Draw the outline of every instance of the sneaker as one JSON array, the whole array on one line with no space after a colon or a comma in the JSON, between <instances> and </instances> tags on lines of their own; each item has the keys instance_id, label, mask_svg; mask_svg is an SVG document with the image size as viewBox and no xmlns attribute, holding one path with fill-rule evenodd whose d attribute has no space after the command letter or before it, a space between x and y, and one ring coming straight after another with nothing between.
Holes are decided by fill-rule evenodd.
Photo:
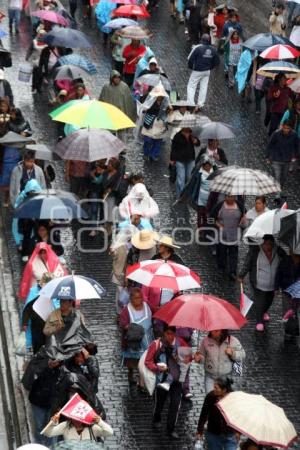
<instances>
[{"instance_id":1,"label":"sneaker","mask_svg":"<svg viewBox=\"0 0 300 450\"><path fill-rule=\"evenodd\" d=\"M167 432L168 436L172 439L175 440L179 440L180 438L177 432L173 431L174 432Z\"/></svg>"},{"instance_id":2,"label":"sneaker","mask_svg":"<svg viewBox=\"0 0 300 450\"><path fill-rule=\"evenodd\" d=\"M169 391L170 389L170 384L168 382L165 382L157 384L157 388L158 387L165 390L165 391Z\"/></svg>"},{"instance_id":3,"label":"sneaker","mask_svg":"<svg viewBox=\"0 0 300 450\"><path fill-rule=\"evenodd\" d=\"M152 425L155 430L159 431L163 428L162 427L161 421L153 421Z\"/></svg>"},{"instance_id":4,"label":"sneaker","mask_svg":"<svg viewBox=\"0 0 300 450\"><path fill-rule=\"evenodd\" d=\"M259 322L256 326L256 330L262 332L264 331L264 324L260 323Z\"/></svg>"},{"instance_id":5,"label":"sneaker","mask_svg":"<svg viewBox=\"0 0 300 450\"><path fill-rule=\"evenodd\" d=\"M183 400L189 400L193 398L194 396L194 394L188 392L188 394L187 392L184 396L183 394Z\"/></svg>"},{"instance_id":6,"label":"sneaker","mask_svg":"<svg viewBox=\"0 0 300 450\"><path fill-rule=\"evenodd\" d=\"M265 321L269 321L270 319L270 317L268 313L265 313L263 316L263 320Z\"/></svg>"},{"instance_id":7,"label":"sneaker","mask_svg":"<svg viewBox=\"0 0 300 450\"><path fill-rule=\"evenodd\" d=\"M29 258L28 256L23 256L22 258L22 262L28 262Z\"/></svg>"},{"instance_id":8,"label":"sneaker","mask_svg":"<svg viewBox=\"0 0 300 450\"><path fill-rule=\"evenodd\" d=\"M97 235L97 231L96 230L92 230L89 234L89 237L95 237Z\"/></svg>"}]
</instances>

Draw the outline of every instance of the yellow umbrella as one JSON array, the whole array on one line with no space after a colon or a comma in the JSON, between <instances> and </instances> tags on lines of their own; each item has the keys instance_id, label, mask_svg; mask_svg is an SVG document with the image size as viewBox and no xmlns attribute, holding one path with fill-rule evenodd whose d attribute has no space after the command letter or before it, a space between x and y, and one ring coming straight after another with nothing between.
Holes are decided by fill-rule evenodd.
<instances>
[{"instance_id":1,"label":"yellow umbrella","mask_svg":"<svg viewBox=\"0 0 300 450\"><path fill-rule=\"evenodd\" d=\"M98 128L111 130L115 131L123 129L135 127L134 122L118 108L108 103L102 102L95 100L72 100L52 111L50 115L53 120L78 126L81 128Z\"/></svg>"},{"instance_id":2,"label":"yellow umbrella","mask_svg":"<svg viewBox=\"0 0 300 450\"><path fill-rule=\"evenodd\" d=\"M293 425L286 416L283 409L270 402L266 398L261 395L250 394L240 391L230 393L217 403L217 405L225 419L228 425L242 434L248 437L258 444L263 445L287 448L296 440L297 434Z\"/></svg>"}]
</instances>

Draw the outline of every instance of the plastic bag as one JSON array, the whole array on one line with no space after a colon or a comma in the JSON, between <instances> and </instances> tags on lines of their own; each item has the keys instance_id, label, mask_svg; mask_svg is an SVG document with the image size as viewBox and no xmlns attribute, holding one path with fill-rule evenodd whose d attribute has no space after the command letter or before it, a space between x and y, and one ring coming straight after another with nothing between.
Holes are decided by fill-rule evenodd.
<instances>
[{"instance_id":1,"label":"plastic bag","mask_svg":"<svg viewBox=\"0 0 300 450\"><path fill-rule=\"evenodd\" d=\"M139 361L138 366L140 377L140 385L146 388L150 395L152 396L154 392L156 384L156 374L150 370L145 366L145 361L146 355L148 350L146 350L141 357Z\"/></svg>"},{"instance_id":2,"label":"plastic bag","mask_svg":"<svg viewBox=\"0 0 300 450\"><path fill-rule=\"evenodd\" d=\"M26 354L26 335L25 331L23 331L21 332L16 344L16 348L15 351L16 355L21 356L25 356Z\"/></svg>"}]
</instances>

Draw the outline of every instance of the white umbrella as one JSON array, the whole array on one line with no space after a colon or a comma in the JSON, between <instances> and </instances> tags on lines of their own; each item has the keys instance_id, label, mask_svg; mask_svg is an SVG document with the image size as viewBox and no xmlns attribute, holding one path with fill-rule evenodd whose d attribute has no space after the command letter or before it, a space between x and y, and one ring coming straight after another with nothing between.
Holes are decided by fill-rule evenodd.
<instances>
[{"instance_id":1,"label":"white umbrella","mask_svg":"<svg viewBox=\"0 0 300 450\"><path fill-rule=\"evenodd\" d=\"M299 45L300 47L300 26L296 25L298 26L294 26L290 35L290 42L292 42L292 44L298 47ZM300 0L298 0L299 5L300 4Z\"/></svg>"},{"instance_id":2,"label":"white umbrella","mask_svg":"<svg viewBox=\"0 0 300 450\"><path fill-rule=\"evenodd\" d=\"M268 234L269 235L275 235L279 233L280 229L281 222L281 218L285 217L295 212L294 210L284 209L273 209L262 214L255 219L246 232L244 236L245 238L258 239L262 239L264 235Z\"/></svg>"},{"instance_id":3,"label":"white umbrella","mask_svg":"<svg viewBox=\"0 0 300 450\"><path fill-rule=\"evenodd\" d=\"M298 93L300 93L300 78L295 79L291 84L289 84L290 89L295 92Z\"/></svg>"},{"instance_id":4,"label":"white umbrella","mask_svg":"<svg viewBox=\"0 0 300 450\"><path fill-rule=\"evenodd\" d=\"M258 444L263 445L287 448L296 440L297 434L293 425L286 416L283 409L272 403L261 395L248 394L240 391L230 393L217 403L217 405L225 419L228 425L242 434L248 437Z\"/></svg>"}]
</instances>

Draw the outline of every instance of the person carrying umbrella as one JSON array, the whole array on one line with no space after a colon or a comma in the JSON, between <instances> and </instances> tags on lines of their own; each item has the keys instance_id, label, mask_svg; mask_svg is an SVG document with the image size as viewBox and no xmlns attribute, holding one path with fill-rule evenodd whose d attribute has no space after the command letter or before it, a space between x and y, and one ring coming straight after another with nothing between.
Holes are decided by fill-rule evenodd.
<instances>
[{"instance_id":1,"label":"person carrying umbrella","mask_svg":"<svg viewBox=\"0 0 300 450\"><path fill-rule=\"evenodd\" d=\"M239 273L238 281L242 283L246 275L249 273L250 283L253 290L253 299L256 311L256 330L260 332L264 331L265 327L265 322L269 322L270 318L268 312L273 302L275 291L275 281L277 272L280 262L286 255L283 249L276 246L273 236L265 234L262 245L252 245L249 249L243 266Z\"/></svg>"},{"instance_id":2,"label":"person carrying umbrella","mask_svg":"<svg viewBox=\"0 0 300 450\"><path fill-rule=\"evenodd\" d=\"M195 163L197 164L205 154L209 157L208 158L212 159L217 166L229 165L228 164L228 160L224 150L218 145L220 144L218 139L208 139L206 147L202 147L196 159Z\"/></svg>"},{"instance_id":3,"label":"person carrying umbrella","mask_svg":"<svg viewBox=\"0 0 300 450\"><path fill-rule=\"evenodd\" d=\"M136 39L132 39L130 44L125 47L123 51L123 56L125 60L123 71L124 79L130 88L133 84L136 67L139 60L146 52L146 47L141 44L140 40Z\"/></svg>"},{"instance_id":4,"label":"person carrying umbrella","mask_svg":"<svg viewBox=\"0 0 300 450\"><path fill-rule=\"evenodd\" d=\"M280 73L275 76L273 85L271 85L268 91L267 99L270 103L269 107L270 113L270 123L268 133L270 137L274 131L278 128L281 119L288 106L288 103L292 93L291 89L287 85L287 79L284 73Z\"/></svg>"},{"instance_id":5,"label":"person carrying umbrella","mask_svg":"<svg viewBox=\"0 0 300 450\"><path fill-rule=\"evenodd\" d=\"M237 450L239 440L239 436L236 431L229 427L226 422L216 404L221 399L225 397L228 393L232 392L232 386L233 382L230 378L224 377L220 377L215 380L213 390L206 395L202 408L198 423L196 435L198 439L202 439L204 435L204 427L207 422L207 428L205 434L206 441L208 450L214 450L218 449L223 450Z\"/></svg>"}]
</instances>

